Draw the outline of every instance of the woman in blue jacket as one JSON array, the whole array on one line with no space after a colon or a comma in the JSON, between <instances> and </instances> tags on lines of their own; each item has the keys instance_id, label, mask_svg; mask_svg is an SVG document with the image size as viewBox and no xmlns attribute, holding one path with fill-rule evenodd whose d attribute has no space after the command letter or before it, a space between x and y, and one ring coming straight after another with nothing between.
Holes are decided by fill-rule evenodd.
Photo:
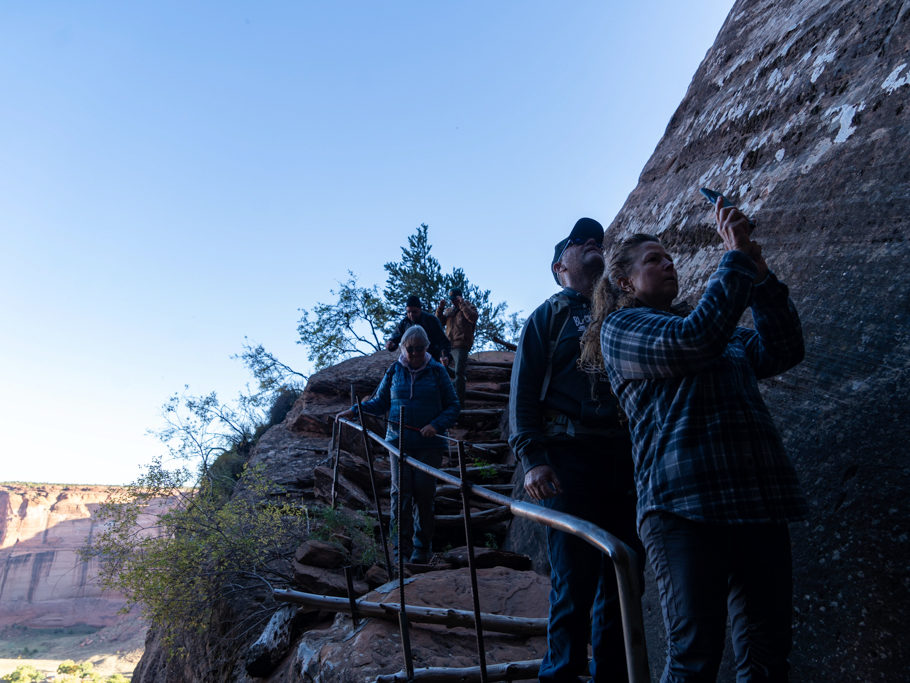
<instances>
[{"instance_id":1,"label":"woman in blue jacket","mask_svg":"<svg viewBox=\"0 0 910 683\"><path fill-rule=\"evenodd\" d=\"M405 428L401 441L405 455L436 468L440 467L446 444L441 437L456 421L460 407L453 385L445 368L428 353L429 339L423 327L414 324L404 332L400 344L400 356L387 371L372 397L361 404L365 412L375 415L389 414L386 439L397 447L399 443L399 416L402 409ZM435 478L405 465L399 482L397 462L392 462L391 512L392 544L396 544L397 529L400 524L401 554L415 563L427 563L432 555L431 545L434 529ZM338 417L356 416L356 407L342 413ZM402 518L397 518L399 496L401 500Z\"/></svg>"}]
</instances>

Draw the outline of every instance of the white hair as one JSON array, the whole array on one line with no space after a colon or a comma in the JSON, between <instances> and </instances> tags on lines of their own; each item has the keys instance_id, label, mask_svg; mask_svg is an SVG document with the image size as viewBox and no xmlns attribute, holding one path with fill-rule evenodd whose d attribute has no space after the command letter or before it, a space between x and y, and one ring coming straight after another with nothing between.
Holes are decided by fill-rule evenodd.
<instances>
[{"instance_id":1,"label":"white hair","mask_svg":"<svg viewBox=\"0 0 910 683\"><path fill-rule=\"evenodd\" d=\"M421 325L416 324L407 328L403 334L400 343L401 346L405 346L408 342L412 340L426 347L429 346L429 340L425 330Z\"/></svg>"}]
</instances>

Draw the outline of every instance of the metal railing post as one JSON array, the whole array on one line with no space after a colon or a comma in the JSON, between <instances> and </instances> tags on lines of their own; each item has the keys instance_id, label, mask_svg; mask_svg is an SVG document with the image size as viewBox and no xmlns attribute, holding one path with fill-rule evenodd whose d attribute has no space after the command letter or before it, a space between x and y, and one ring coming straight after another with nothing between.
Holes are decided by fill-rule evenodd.
<instances>
[{"instance_id":1,"label":"metal railing post","mask_svg":"<svg viewBox=\"0 0 910 683\"><path fill-rule=\"evenodd\" d=\"M351 565L347 565L343 567L346 583L348 599L349 603L352 622L354 628L358 627L359 621L356 597L354 592L353 579L353 571Z\"/></svg>"},{"instance_id":2,"label":"metal railing post","mask_svg":"<svg viewBox=\"0 0 910 683\"><path fill-rule=\"evenodd\" d=\"M337 421L333 422L332 439L332 451L334 455L333 471L330 498L330 508L335 510L337 501L337 491L336 489L340 458L341 426Z\"/></svg>"},{"instance_id":3,"label":"metal railing post","mask_svg":"<svg viewBox=\"0 0 910 683\"><path fill-rule=\"evenodd\" d=\"M508 508L514 516L528 519L577 536L606 553L613 561L616 575L629 679L631 683L646 683L650 681L650 676L645 643L637 556L631 548L619 539L591 522L528 502L517 500L479 486L471 485L471 494ZM365 436L383 445L391 454L410 466L431 475L438 480L457 487L462 487L462 480L436 468L404 455L396 448L362 426L342 418L343 422L363 431Z\"/></svg>"},{"instance_id":4,"label":"metal railing post","mask_svg":"<svg viewBox=\"0 0 910 683\"><path fill-rule=\"evenodd\" d=\"M398 478L398 490L396 515L399 594L400 609L399 616L399 624L402 642L402 646L408 680L412 680L414 675L413 659L410 645L409 630L409 623L407 618L406 609L404 571L404 559L402 549L402 507L403 470L404 466L402 454L403 448L404 411L402 407L399 416L399 455L396 459Z\"/></svg>"},{"instance_id":5,"label":"metal railing post","mask_svg":"<svg viewBox=\"0 0 910 683\"><path fill-rule=\"evenodd\" d=\"M381 507L378 494L373 456L371 450L368 437L369 431L365 428L361 400L357 398L358 415L363 438L363 443L369 468L371 486L374 504L379 525L381 543L386 563L387 572L390 579L393 575L391 559L384 529L383 530Z\"/></svg>"},{"instance_id":6,"label":"metal railing post","mask_svg":"<svg viewBox=\"0 0 910 683\"><path fill-rule=\"evenodd\" d=\"M467 479L464 444L463 440L458 440L458 456L461 481L461 493L465 526L465 534L472 591L473 605L476 623L476 637L479 657L480 673L482 683L487 683L488 677L486 663L483 629L481 624L479 594L474 551L473 532L470 509L470 494L472 486Z\"/></svg>"}]
</instances>

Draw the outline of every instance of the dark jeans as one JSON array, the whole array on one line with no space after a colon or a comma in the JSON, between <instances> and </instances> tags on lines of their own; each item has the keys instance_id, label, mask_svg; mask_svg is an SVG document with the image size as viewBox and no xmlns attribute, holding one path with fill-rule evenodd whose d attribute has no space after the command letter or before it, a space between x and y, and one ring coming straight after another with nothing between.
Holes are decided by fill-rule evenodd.
<instances>
[{"instance_id":1,"label":"dark jeans","mask_svg":"<svg viewBox=\"0 0 910 683\"><path fill-rule=\"evenodd\" d=\"M664 512L652 512L645 516L642 525L642 536L657 582L668 641L668 653L662 681L715 681L723 652L727 614L729 609L733 648L737 671L736 681L787 681L792 635L792 587L790 538L786 524L714 524L694 521Z\"/></svg>"},{"instance_id":2,"label":"dark jeans","mask_svg":"<svg viewBox=\"0 0 910 683\"><path fill-rule=\"evenodd\" d=\"M403 465L402 478L399 482L397 458L392 457L391 462L391 543L393 550L397 553L398 529L400 525L401 550L402 556L407 561L413 553L427 559L432 551L432 540L435 526L434 503L436 481L432 476L407 465ZM415 449L404 452L408 456L437 468L441 465L443 453L440 449ZM398 505L399 495L401 499L402 516L398 520Z\"/></svg>"},{"instance_id":3,"label":"dark jeans","mask_svg":"<svg viewBox=\"0 0 910 683\"><path fill-rule=\"evenodd\" d=\"M547 648L539 673L540 682L575 681L586 672L589 638L592 646L591 678L595 681L627 681L627 672L615 570L608 556L575 535L547 528L548 552L551 569L551 585ZM578 440L548 445L550 461L564 492L542 502L547 508L562 511L592 522L624 541L642 558L644 553L635 531L635 499L630 448L628 440L606 441L602 440Z\"/></svg>"},{"instance_id":4,"label":"dark jeans","mask_svg":"<svg viewBox=\"0 0 910 683\"><path fill-rule=\"evenodd\" d=\"M469 349L463 348L452 348L450 351L450 368L454 373L454 385L459 402L464 406L464 397L466 381L466 365Z\"/></svg>"}]
</instances>

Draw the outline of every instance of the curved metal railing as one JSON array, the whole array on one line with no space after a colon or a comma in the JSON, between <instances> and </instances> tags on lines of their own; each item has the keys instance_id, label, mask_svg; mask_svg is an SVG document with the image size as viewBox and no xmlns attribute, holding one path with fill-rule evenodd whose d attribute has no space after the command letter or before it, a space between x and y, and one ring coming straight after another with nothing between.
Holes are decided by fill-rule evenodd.
<instances>
[{"instance_id":1,"label":"curved metal railing","mask_svg":"<svg viewBox=\"0 0 910 683\"><path fill-rule=\"evenodd\" d=\"M467 496L475 496L508 508L514 516L534 521L579 537L611 557L615 569L621 614L629 681L633 683L644 683L650 679L645 640L641 602L642 589L638 567L639 560L633 550L621 540L591 522L529 502L516 500L467 481L464 475L463 442L459 442L460 459L462 478L458 477L409 457L378 434L372 432L360 423L341 417L337 422L362 432L372 473L372 460L367 438L380 445L402 465L413 467L443 482L460 488L467 501ZM473 550L469 537L468 546L477 621L479 654L481 662L481 680L487 680L477 599L476 574L473 565ZM470 510L465 504L466 532L470 536ZM384 533L382 539L388 566L390 567ZM403 629L403 644L407 651L409 646ZM414 674L408 664L408 678ZM403 593L400 607L405 608ZM374 499L377 494L374 485Z\"/></svg>"}]
</instances>

